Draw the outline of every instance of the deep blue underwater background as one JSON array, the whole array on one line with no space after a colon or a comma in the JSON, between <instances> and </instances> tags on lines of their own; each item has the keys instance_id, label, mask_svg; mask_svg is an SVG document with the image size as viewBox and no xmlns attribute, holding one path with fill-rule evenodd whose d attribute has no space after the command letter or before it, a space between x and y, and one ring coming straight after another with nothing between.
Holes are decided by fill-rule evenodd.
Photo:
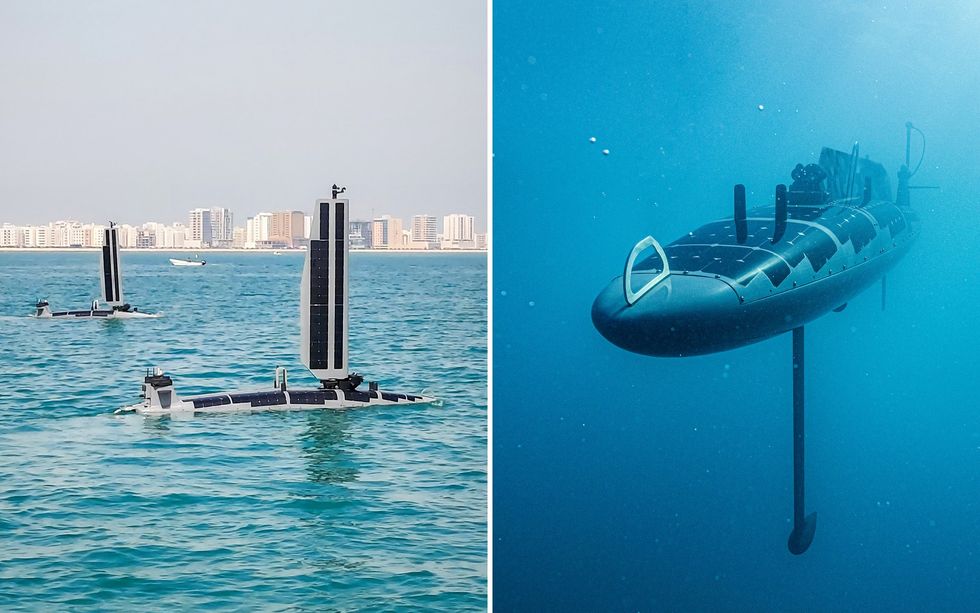
<instances>
[{"instance_id":1,"label":"deep blue underwater background","mask_svg":"<svg viewBox=\"0 0 980 613\"><path fill-rule=\"evenodd\" d=\"M979 9L975 4L910 2L588 3L499 1L494 3L493 592L495 610L752 611L980 611L980 414L976 397L980 248L975 240L980 229ZM915 248L889 276L887 311L876 287L807 328L807 506L820 514L816 537L808 553L794 558L785 548L792 514L790 337L786 336L723 354L674 360L631 355L604 341L590 324L591 300L621 269L631 245L649 233L666 242L711 219L730 214L732 184L746 183L750 205L765 203L797 162L815 162L822 145L849 151L852 143L894 173L903 160L907 119L923 129L928 139L925 161L913 183L942 185L939 191L912 192L924 231Z\"/></svg>"}]
</instances>

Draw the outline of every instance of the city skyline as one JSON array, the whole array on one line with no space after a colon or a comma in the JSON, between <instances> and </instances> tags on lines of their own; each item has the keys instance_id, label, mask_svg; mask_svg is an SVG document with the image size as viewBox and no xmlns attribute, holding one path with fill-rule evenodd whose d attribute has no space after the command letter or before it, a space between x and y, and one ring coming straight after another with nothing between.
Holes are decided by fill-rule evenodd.
<instances>
[{"instance_id":1,"label":"city skyline","mask_svg":"<svg viewBox=\"0 0 980 613\"><path fill-rule=\"evenodd\" d=\"M300 210L264 211L245 219L243 224L235 224L234 211L216 206L211 209L196 208L188 212L187 223L178 221L168 224L156 221L147 221L134 224L113 222L120 230L120 243L122 247L148 249L200 249L221 248L244 249L282 249L306 247L311 236L312 216ZM442 217L443 233L437 233L437 217L427 214L414 214L408 224L400 217L384 214L367 219L350 219L349 234L352 248L419 250L487 249L487 234L474 231L473 216L455 213ZM102 246L101 240L106 224L75 219L62 219L40 224L14 224L0 219L0 248L93 248Z\"/></svg>"},{"instance_id":2,"label":"city skyline","mask_svg":"<svg viewBox=\"0 0 980 613\"><path fill-rule=\"evenodd\" d=\"M41 215L30 212L20 215L5 207L0 207L0 224L11 224L20 226L41 225L64 221L78 221L86 224L107 225L111 221L118 225L126 224L136 226L148 223L160 223L168 226L177 223L192 225L188 215L196 210L206 210L223 209L230 212L233 216L232 228L245 226L238 221L266 213L288 211L299 211L308 216L312 215L313 207L268 206L256 209L252 212L243 214L226 206L213 205L209 206L201 204L185 207L175 215L167 217L161 216L140 220L136 215L122 216L111 216L97 221L94 216L80 211L74 211L66 216L41 218ZM412 218L419 216L428 216L436 218L440 232L443 226L442 219L450 215L468 215L474 217L473 228L474 233L486 233L485 222L481 225L481 217L470 212L451 207L443 214L409 212L395 216L386 207L370 207L358 206L352 203L352 220L370 221L385 214L401 218L405 221L406 229L412 230Z\"/></svg>"},{"instance_id":3,"label":"city skyline","mask_svg":"<svg viewBox=\"0 0 980 613\"><path fill-rule=\"evenodd\" d=\"M252 214L269 209L299 209L308 212L334 181L348 185L360 204L408 219L416 210L444 215L458 210L474 215L478 227L486 228L486 12L476 3L430 2L427 10L391 3L382 12L376 6L291 2L287 11L273 5L244 3L226 12L220 5L122 5L111 9L91 4L47 5L15 1L0 6L0 87L5 91L0 160L8 179L0 186L0 212L12 224L76 217L137 223L140 219L180 220L187 209L224 207Z\"/></svg>"}]
</instances>

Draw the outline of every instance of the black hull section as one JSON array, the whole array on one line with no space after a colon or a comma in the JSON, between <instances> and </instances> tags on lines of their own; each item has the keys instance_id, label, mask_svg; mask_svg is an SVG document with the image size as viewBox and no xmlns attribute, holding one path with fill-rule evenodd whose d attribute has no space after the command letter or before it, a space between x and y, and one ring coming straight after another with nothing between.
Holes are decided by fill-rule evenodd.
<instances>
[{"instance_id":1,"label":"black hull section","mask_svg":"<svg viewBox=\"0 0 980 613\"><path fill-rule=\"evenodd\" d=\"M870 206L790 207L788 230L776 240L771 237L782 229L764 216L773 209L756 209L749 222L748 244L739 243L734 221L711 222L666 247L665 251L670 267L668 276L648 290L639 290L640 297L628 303L624 293L624 276L616 277L597 297L592 308L592 323L607 340L628 351L658 357L685 357L731 350L791 331L841 306L878 281L909 251L917 235L915 214L889 203L876 203ZM654 278L664 269L661 258L654 256L632 268L631 287Z\"/></svg>"},{"instance_id":2,"label":"black hull section","mask_svg":"<svg viewBox=\"0 0 980 613\"><path fill-rule=\"evenodd\" d=\"M678 318L670 328L636 326L626 318L609 320L598 299L593 306L592 315L594 326L612 343L631 352L658 357L686 357L726 351L765 340L784 333L814 320L847 302L882 278L909 249L907 245L871 261L803 286L753 302L739 304L736 299L727 301L727 308L715 309L694 320ZM618 299L621 295L622 277L614 280L609 286Z\"/></svg>"}]
</instances>

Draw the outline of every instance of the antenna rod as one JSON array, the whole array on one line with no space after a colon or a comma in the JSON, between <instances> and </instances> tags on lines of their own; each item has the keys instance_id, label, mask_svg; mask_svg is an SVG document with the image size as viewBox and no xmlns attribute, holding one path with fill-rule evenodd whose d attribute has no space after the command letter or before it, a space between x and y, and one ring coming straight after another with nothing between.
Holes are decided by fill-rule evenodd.
<instances>
[{"instance_id":1,"label":"antenna rod","mask_svg":"<svg viewBox=\"0 0 980 613\"><path fill-rule=\"evenodd\" d=\"M910 122L906 122L906 142L905 163L906 167L910 167L910 154L911 132L913 128L913 124Z\"/></svg>"},{"instance_id":2,"label":"antenna rod","mask_svg":"<svg viewBox=\"0 0 980 613\"><path fill-rule=\"evenodd\" d=\"M848 177L846 198L850 198L852 195L854 180L857 172L859 149L859 144L856 140L852 148L851 165Z\"/></svg>"}]
</instances>

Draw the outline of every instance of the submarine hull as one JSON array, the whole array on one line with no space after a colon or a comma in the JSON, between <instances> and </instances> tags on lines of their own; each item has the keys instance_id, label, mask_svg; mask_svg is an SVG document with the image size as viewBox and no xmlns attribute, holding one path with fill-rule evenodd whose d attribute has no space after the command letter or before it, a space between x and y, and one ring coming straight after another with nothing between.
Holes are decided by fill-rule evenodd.
<instances>
[{"instance_id":1,"label":"submarine hull","mask_svg":"<svg viewBox=\"0 0 980 613\"><path fill-rule=\"evenodd\" d=\"M917 235L915 216L907 209L903 210L891 203L877 203L869 208L844 205L823 207L818 211L807 211L805 206L791 212L783 240L771 242L772 218L766 208L752 210L754 225L745 245L726 241L732 222L719 221L708 224L669 245L665 251L671 268L663 280L630 304L624 290L627 275L615 277L595 299L591 313L594 326L608 341L630 352L659 357L684 357L730 350L785 333L842 306L883 277L910 249ZM632 283L639 284L664 272L654 257L631 272Z\"/></svg>"}]
</instances>

